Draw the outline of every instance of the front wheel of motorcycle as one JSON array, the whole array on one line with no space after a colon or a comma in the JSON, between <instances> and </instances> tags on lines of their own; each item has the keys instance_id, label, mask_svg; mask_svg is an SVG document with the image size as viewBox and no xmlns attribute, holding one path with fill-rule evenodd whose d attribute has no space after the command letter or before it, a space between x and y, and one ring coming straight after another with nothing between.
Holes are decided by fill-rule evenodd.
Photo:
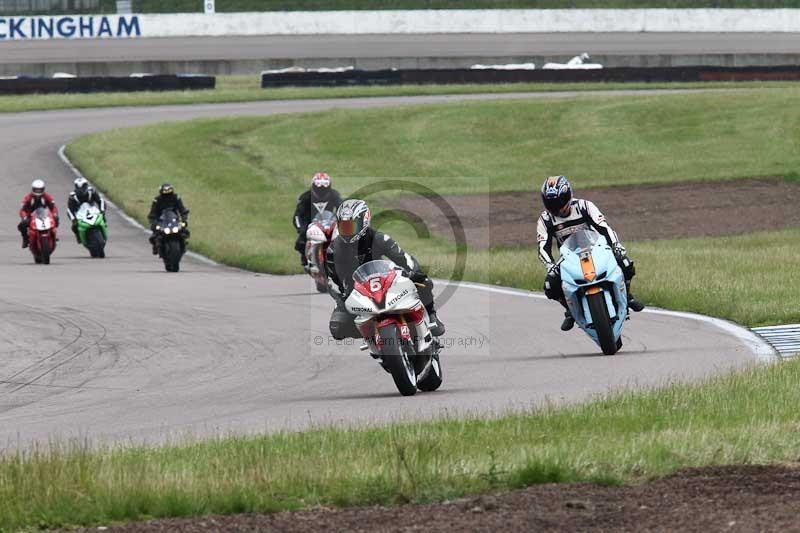
<instances>
[{"instance_id":1,"label":"front wheel of motorcycle","mask_svg":"<svg viewBox=\"0 0 800 533\"><path fill-rule=\"evenodd\" d=\"M417 383L419 390L429 392L435 391L441 386L443 379L443 373L438 353L432 356L431 367L427 375Z\"/></svg>"},{"instance_id":2,"label":"front wheel of motorcycle","mask_svg":"<svg viewBox=\"0 0 800 533\"><path fill-rule=\"evenodd\" d=\"M168 272L178 272L179 270L181 255L182 255L181 244L179 241L172 239L165 241L162 245L162 251L165 268Z\"/></svg>"},{"instance_id":3,"label":"front wheel of motorcycle","mask_svg":"<svg viewBox=\"0 0 800 533\"><path fill-rule=\"evenodd\" d=\"M105 258L104 248L105 246L105 241L101 232L99 229L95 229L86 235L87 245L89 249L91 257L96 258Z\"/></svg>"},{"instance_id":4,"label":"front wheel of motorcycle","mask_svg":"<svg viewBox=\"0 0 800 533\"><path fill-rule=\"evenodd\" d=\"M49 236L42 236L41 239L40 257L43 264L50 264L50 258L52 251L52 247Z\"/></svg>"},{"instance_id":5,"label":"front wheel of motorcycle","mask_svg":"<svg viewBox=\"0 0 800 533\"><path fill-rule=\"evenodd\" d=\"M598 338L603 354L608 355L614 355L618 349L617 341L614 337L613 329L606 304L604 293L602 291L595 294L587 295L589 307L592 317L594 328Z\"/></svg>"},{"instance_id":6,"label":"front wheel of motorcycle","mask_svg":"<svg viewBox=\"0 0 800 533\"><path fill-rule=\"evenodd\" d=\"M398 390L403 396L411 396L417 392L416 372L414 368L412 349L402 338L395 324L390 324L379 329L379 335L383 342L381 350L383 365L391 374Z\"/></svg>"}]
</instances>

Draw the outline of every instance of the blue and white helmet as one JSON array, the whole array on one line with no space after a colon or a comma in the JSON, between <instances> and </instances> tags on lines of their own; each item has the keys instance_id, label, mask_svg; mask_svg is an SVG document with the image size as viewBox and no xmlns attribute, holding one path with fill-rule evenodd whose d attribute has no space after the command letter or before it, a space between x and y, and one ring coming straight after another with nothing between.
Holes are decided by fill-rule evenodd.
<instances>
[{"instance_id":1,"label":"blue and white helmet","mask_svg":"<svg viewBox=\"0 0 800 533\"><path fill-rule=\"evenodd\" d=\"M343 202L339 207L337 211L337 226L339 237L346 243L350 243L357 242L367 231L370 225L371 217L371 212L367 204L362 200L354 199L350 199Z\"/></svg>"},{"instance_id":2,"label":"blue and white helmet","mask_svg":"<svg viewBox=\"0 0 800 533\"><path fill-rule=\"evenodd\" d=\"M552 216L558 216L571 201L573 195L572 188L568 180L564 175L559 176L552 176L547 178L544 183L541 190L542 200L545 208Z\"/></svg>"}]
</instances>

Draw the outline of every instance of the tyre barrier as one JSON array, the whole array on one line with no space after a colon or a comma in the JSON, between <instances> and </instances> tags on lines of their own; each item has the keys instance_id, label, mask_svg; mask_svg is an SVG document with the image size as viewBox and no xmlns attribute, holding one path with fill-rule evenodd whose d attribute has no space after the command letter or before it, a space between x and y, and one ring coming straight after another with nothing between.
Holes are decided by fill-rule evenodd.
<instances>
[{"instance_id":1,"label":"tyre barrier","mask_svg":"<svg viewBox=\"0 0 800 533\"><path fill-rule=\"evenodd\" d=\"M0 94L69 93L121 92L156 91L169 91L215 89L216 81L215 76L199 75L134 75L123 77L56 77L52 78L21 76L0 79Z\"/></svg>"},{"instance_id":2,"label":"tyre barrier","mask_svg":"<svg viewBox=\"0 0 800 533\"><path fill-rule=\"evenodd\" d=\"M397 85L406 84L474 84L519 83L600 82L692 82L715 81L761 81L774 80L793 81L800 80L800 65L768 67L716 67L712 66L666 67L621 67L594 69L537 70L523 69L515 70L486 68L478 69L412 69L316 71L262 72L262 88L293 86Z\"/></svg>"}]
</instances>

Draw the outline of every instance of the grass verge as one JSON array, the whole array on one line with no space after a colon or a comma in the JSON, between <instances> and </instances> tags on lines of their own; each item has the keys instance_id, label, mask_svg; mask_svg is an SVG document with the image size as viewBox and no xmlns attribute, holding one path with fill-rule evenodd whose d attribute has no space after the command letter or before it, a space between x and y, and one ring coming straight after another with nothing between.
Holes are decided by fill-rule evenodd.
<instances>
[{"instance_id":1,"label":"grass verge","mask_svg":"<svg viewBox=\"0 0 800 533\"><path fill-rule=\"evenodd\" d=\"M153 92L28 95L0 95L0 113L81 108L134 106L206 104L297 99L347 98L364 97L489 93L572 91L674 89L788 88L793 86L791 82L737 82L687 83L598 83L481 85L475 84L453 85L413 85L382 87L291 88L261 89L259 76L217 76L217 88L213 90Z\"/></svg>"},{"instance_id":2,"label":"grass verge","mask_svg":"<svg viewBox=\"0 0 800 533\"><path fill-rule=\"evenodd\" d=\"M192 248L219 261L257 271L296 273L300 270L292 244L295 235L290 221L297 195L307 186L308 175L320 167L328 170L345 193L390 176L413 176L440 194L531 189L542 176L561 172L572 176L578 187L723 179L761 175L791 175L799 165L800 111L793 104L797 90L627 97L596 97L550 101L485 102L236 119L207 120L113 131L82 138L68 147L68 154L82 170L129 213L143 221L159 182L172 179L193 211ZM630 248L640 267L635 291L650 304L724 317L748 325L800 321L800 312L788 302L800 300L800 281L786 277L782 265L790 264L800 240L800 230L791 230L751 236L631 243ZM465 279L539 290L543 273L532 249L469 251ZM386 227L437 276L448 277L453 270L455 246L439 239L419 239L408 226L394 222ZM531 207L531 231L539 210ZM229 227L238 227L236 240L230 238Z\"/></svg>"},{"instance_id":3,"label":"grass verge","mask_svg":"<svg viewBox=\"0 0 800 533\"><path fill-rule=\"evenodd\" d=\"M215 513L267 512L325 504L363 505L444 500L478 492L512 489L539 483L585 481L609 484L638 481L670 473L682 467L797 460L800 447L796 407L800 400L800 359L715 378L703 384L673 385L657 391L616 393L584 405L503 416L497 419L455 418L372 429L325 429L256 437L223 438L202 443L151 448L91 449L66 445L60 450L23 452L0 456L0 529L8 530L97 524L150 518L192 516Z\"/></svg>"}]
</instances>

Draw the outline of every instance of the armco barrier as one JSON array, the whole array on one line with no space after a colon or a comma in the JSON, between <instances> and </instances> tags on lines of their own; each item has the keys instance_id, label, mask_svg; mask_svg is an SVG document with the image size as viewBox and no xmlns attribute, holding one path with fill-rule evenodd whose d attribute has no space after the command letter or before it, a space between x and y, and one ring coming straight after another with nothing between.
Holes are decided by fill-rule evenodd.
<instances>
[{"instance_id":1,"label":"armco barrier","mask_svg":"<svg viewBox=\"0 0 800 533\"><path fill-rule=\"evenodd\" d=\"M772 67L704 67L608 68L593 70L549 70L433 69L381 70L372 71L354 70L339 72L300 72L262 73L262 87L305 86L386 85L411 84L470 84L515 83L598 82L665 82L775 80L800 80L800 65Z\"/></svg>"},{"instance_id":2,"label":"armco barrier","mask_svg":"<svg viewBox=\"0 0 800 533\"><path fill-rule=\"evenodd\" d=\"M123 92L188 90L211 89L215 88L216 78L212 76L198 75L148 75L144 76L112 77L41 78L29 77L21 77L6 79L0 79L0 94L64 93Z\"/></svg>"}]
</instances>

